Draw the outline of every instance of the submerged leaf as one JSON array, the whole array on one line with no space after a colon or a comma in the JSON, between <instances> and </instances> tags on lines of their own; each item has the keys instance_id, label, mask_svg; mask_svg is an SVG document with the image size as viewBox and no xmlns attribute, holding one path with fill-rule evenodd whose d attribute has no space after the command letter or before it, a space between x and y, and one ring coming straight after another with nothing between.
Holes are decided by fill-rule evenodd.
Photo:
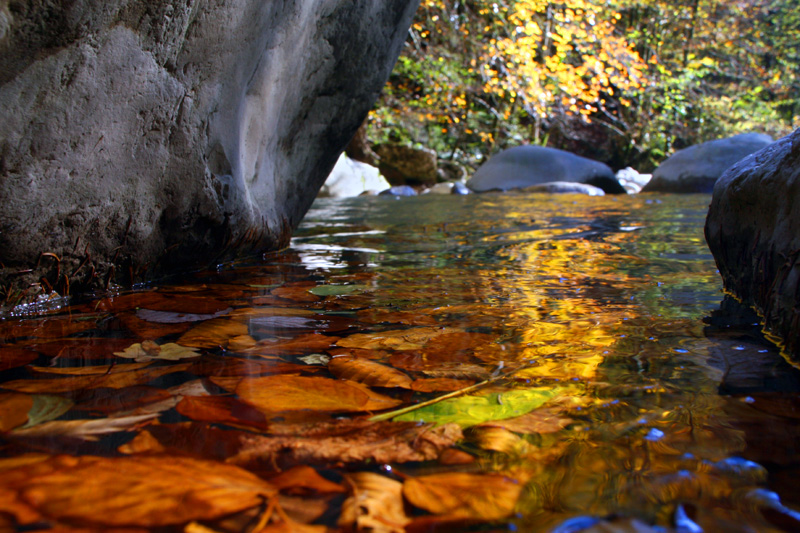
<instances>
[{"instance_id":1,"label":"submerged leaf","mask_svg":"<svg viewBox=\"0 0 800 533\"><path fill-rule=\"evenodd\" d=\"M0 431L7 431L23 425L28 421L28 413L33 405L33 396L31 395L13 392L0 392Z\"/></svg>"},{"instance_id":2,"label":"submerged leaf","mask_svg":"<svg viewBox=\"0 0 800 533\"><path fill-rule=\"evenodd\" d=\"M405 513L402 494L404 485L398 481L370 472L357 472L346 476L347 483L351 488L351 496L343 503L341 515L338 522L339 526L351 528L357 531L370 531L376 533L401 533L405 532L405 526L412 521Z\"/></svg>"},{"instance_id":3,"label":"submerged leaf","mask_svg":"<svg viewBox=\"0 0 800 533\"><path fill-rule=\"evenodd\" d=\"M144 362L157 359L164 360L178 360L186 358L191 358L200 356L197 348L186 347L175 343L168 343L159 345L151 341L145 341L141 343L136 343L130 346L121 352L115 352L116 356L132 359L137 362Z\"/></svg>"},{"instance_id":4,"label":"submerged leaf","mask_svg":"<svg viewBox=\"0 0 800 533\"><path fill-rule=\"evenodd\" d=\"M282 473L275 477L269 479L269 482L279 490L295 493L299 491L312 491L318 493L332 493L345 492L346 489L341 485L328 480L319 475L315 469L306 465L298 465Z\"/></svg>"},{"instance_id":5,"label":"submerged leaf","mask_svg":"<svg viewBox=\"0 0 800 533\"><path fill-rule=\"evenodd\" d=\"M134 429L141 424L157 417L157 413L143 415L83 420L73 420L53 421L42 423L34 427L18 429L11 432L11 436L28 438L61 436L90 441L95 441L99 436Z\"/></svg>"},{"instance_id":6,"label":"submerged leaf","mask_svg":"<svg viewBox=\"0 0 800 533\"><path fill-rule=\"evenodd\" d=\"M38 354L34 351L8 346L0 346L0 371L1 371L25 365L32 362L38 358Z\"/></svg>"},{"instance_id":7,"label":"submerged leaf","mask_svg":"<svg viewBox=\"0 0 800 533\"><path fill-rule=\"evenodd\" d=\"M541 387L529 389L517 389L501 393L494 393L478 396L472 395L462 396L450 399L395 417L394 420L401 421L433 422L438 424L451 423L457 423L463 427L467 427L491 420L500 420L519 416L539 407L562 392L560 387L550 388Z\"/></svg>"},{"instance_id":8,"label":"submerged leaf","mask_svg":"<svg viewBox=\"0 0 800 533\"><path fill-rule=\"evenodd\" d=\"M335 377L359 382L370 386L385 387L411 388L412 379L406 374L395 369L370 360L344 356L339 356L331 359L328 365L328 369Z\"/></svg>"},{"instance_id":9,"label":"submerged leaf","mask_svg":"<svg viewBox=\"0 0 800 533\"><path fill-rule=\"evenodd\" d=\"M223 316L229 313L233 309L229 307L217 312L207 314L183 312L184 311L168 311L149 309L137 309L136 316L141 319L150 322L166 324L170 324L205 321Z\"/></svg>"},{"instance_id":10,"label":"submerged leaf","mask_svg":"<svg viewBox=\"0 0 800 533\"><path fill-rule=\"evenodd\" d=\"M69 410L73 405L72 400L58 396L48 395L33 395L33 404L28 412L28 423L23 427L28 428L47 421L56 419Z\"/></svg>"},{"instance_id":11,"label":"submerged leaf","mask_svg":"<svg viewBox=\"0 0 800 533\"><path fill-rule=\"evenodd\" d=\"M458 331L452 328L421 327L407 329L386 331L364 334L354 334L339 340L336 346L347 348L372 349L412 350L419 349L433 338Z\"/></svg>"},{"instance_id":12,"label":"submerged leaf","mask_svg":"<svg viewBox=\"0 0 800 533\"><path fill-rule=\"evenodd\" d=\"M512 513L523 487L521 483L502 475L494 474L475 474L456 472L408 478L403 485L403 494L407 500L415 506L435 514L486 520L496 520L504 518Z\"/></svg>"},{"instance_id":13,"label":"submerged leaf","mask_svg":"<svg viewBox=\"0 0 800 533\"><path fill-rule=\"evenodd\" d=\"M220 423L236 426L253 427L259 429L264 429L268 426L265 415L252 406L229 396L185 396L176 406L176 410L181 414L193 420Z\"/></svg>"},{"instance_id":14,"label":"submerged leaf","mask_svg":"<svg viewBox=\"0 0 800 533\"><path fill-rule=\"evenodd\" d=\"M23 500L46 516L79 524L116 527L125 526L158 527L184 523L194 520L210 520L259 505L276 494L275 488L265 481L250 473L234 466L180 456L166 457L141 455L132 457L110 458L85 456L79 457L57 456L47 461L58 467L51 472L38 475L34 472L22 479L15 476L10 488L20 491ZM0 482L0 487L7 483L5 476Z\"/></svg>"},{"instance_id":15,"label":"submerged leaf","mask_svg":"<svg viewBox=\"0 0 800 533\"><path fill-rule=\"evenodd\" d=\"M203 322L183 334L176 342L177 344L188 347L211 349L219 347L227 347L230 340L249 333L247 325L241 323L227 318L219 318Z\"/></svg>"}]
</instances>

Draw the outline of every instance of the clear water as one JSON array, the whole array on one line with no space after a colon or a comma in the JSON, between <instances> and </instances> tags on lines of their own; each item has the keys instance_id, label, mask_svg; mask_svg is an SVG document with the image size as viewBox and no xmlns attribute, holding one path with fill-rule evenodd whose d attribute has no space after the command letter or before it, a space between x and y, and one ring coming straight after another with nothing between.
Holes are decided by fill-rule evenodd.
<instances>
[{"instance_id":1,"label":"clear water","mask_svg":"<svg viewBox=\"0 0 800 533\"><path fill-rule=\"evenodd\" d=\"M274 287L329 287L321 296L292 306L349 321L349 333L368 334L421 327L447 328L466 335L455 345L407 352L387 348L378 360L418 379L445 376L478 379L504 375L481 393L495 404L476 414L463 409L452 416L465 426L465 439L458 446L476 460L465 466L432 462L390 465L400 477L453 471L502 472L524 485L513 515L470 527L480 530L576 531L603 518L614 531L693 531L791 531L800 529L800 517L791 510L800 505L800 492L793 481L800 465L798 417L800 376L759 333L755 318L724 297L718 272L702 236L709 195L655 195L590 197L519 194L487 194L469 196L371 197L317 200L296 233L290 249L247 265L228 265L152 291L218 299L241 311L291 303L274 297ZM549 402L531 412L526 429L494 433L486 419L503 421L503 403L531 391L556 391ZM93 329L70 334L73 341L133 336L127 310L116 311L105 306ZM32 317L5 323L0 339L8 346L35 348L47 339L13 328L45 319ZM128 434L85 445L50 443L47 452L109 454L133 435ZM248 333L258 339L288 334L254 313ZM93 321L99 306L91 301L49 313L50 320L69 313ZM42 349L34 365L79 366L87 361L61 359ZM330 479L361 469L388 472L374 464L325 467ZM167 388L196 378L187 370L170 379L158 378L147 385ZM405 406L442 394L393 391ZM36 378L36 374L17 367L0 374L1 382ZM171 409L159 415L163 424L188 420ZM0 450L9 456L26 452L24 445L6 443ZM321 521L334 527L338 513L335 502ZM232 345L225 350L207 349L214 356L239 357ZM160 332L159 343L175 339L179 333ZM297 363L296 354L275 353L283 361ZM440 529L458 531L467 524ZM79 418L68 411L61 419Z\"/></svg>"}]
</instances>

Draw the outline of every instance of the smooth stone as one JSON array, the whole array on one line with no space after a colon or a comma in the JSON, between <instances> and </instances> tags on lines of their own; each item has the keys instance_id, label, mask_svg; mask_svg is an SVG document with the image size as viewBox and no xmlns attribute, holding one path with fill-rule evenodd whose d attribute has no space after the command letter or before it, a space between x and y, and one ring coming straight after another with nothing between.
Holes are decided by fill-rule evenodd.
<instances>
[{"instance_id":1,"label":"smooth stone","mask_svg":"<svg viewBox=\"0 0 800 533\"><path fill-rule=\"evenodd\" d=\"M717 180L730 167L743 158L769 145L773 140L769 135L754 133L746 133L727 138L710 141L689 147L678 151L664 161L653 173L652 179L642 188L642 192L697 193L711 193Z\"/></svg>"},{"instance_id":2,"label":"smooth stone","mask_svg":"<svg viewBox=\"0 0 800 533\"><path fill-rule=\"evenodd\" d=\"M608 194L624 194L625 190L617 180L612 170L606 164L581 157L569 152L547 147L526 145L507 149L493 156L477 170L467 184L472 191L481 192L496 190L505 191L513 189L521 189L535 185L557 181L586 183L598 187Z\"/></svg>"},{"instance_id":3,"label":"smooth stone","mask_svg":"<svg viewBox=\"0 0 800 533\"><path fill-rule=\"evenodd\" d=\"M379 196L414 196L418 195L417 191L413 188L407 185L398 185L382 191L379 194Z\"/></svg>"},{"instance_id":4,"label":"smooth stone","mask_svg":"<svg viewBox=\"0 0 800 533\"><path fill-rule=\"evenodd\" d=\"M606 195L604 191L598 187L582 183L574 182L554 181L524 188L520 190L526 192L530 192L554 194L581 194L591 196L601 196Z\"/></svg>"},{"instance_id":5,"label":"smooth stone","mask_svg":"<svg viewBox=\"0 0 800 533\"><path fill-rule=\"evenodd\" d=\"M357 161L348 157L343 152L331 173L326 180L317 196L322 197L332 197L341 198L358 196L368 191L383 191L391 186L380 174L378 169L368 164Z\"/></svg>"}]
</instances>

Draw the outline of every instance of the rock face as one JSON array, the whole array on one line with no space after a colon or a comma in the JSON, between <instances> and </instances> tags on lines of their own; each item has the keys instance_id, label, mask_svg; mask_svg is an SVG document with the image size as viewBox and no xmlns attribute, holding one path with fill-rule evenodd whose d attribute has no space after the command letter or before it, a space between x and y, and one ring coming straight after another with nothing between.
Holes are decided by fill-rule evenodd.
<instances>
[{"instance_id":1,"label":"rock face","mask_svg":"<svg viewBox=\"0 0 800 533\"><path fill-rule=\"evenodd\" d=\"M763 318L766 328L783 340L786 351L796 357L800 356L800 211L797 207L800 202L800 129L792 134L745 158L726 171L715 185L705 228L706 239L722 276L726 290L757 310Z\"/></svg>"},{"instance_id":2,"label":"rock face","mask_svg":"<svg viewBox=\"0 0 800 533\"><path fill-rule=\"evenodd\" d=\"M701 193L711 193L715 183L724 172L735 163L750 154L762 149L774 140L766 134L746 133L727 138L710 141L678 151L663 162L654 172L651 180L643 187L642 192Z\"/></svg>"},{"instance_id":3,"label":"rock face","mask_svg":"<svg viewBox=\"0 0 800 533\"><path fill-rule=\"evenodd\" d=\"M612 194L621 194L626 192L618 182L612 170L605 164L578 156L569 152L547 147L526 145L510 148L493 156L477 170L467 184L470 189L476 192L517 189L552 182L577 182L592 185Z\"/></svg>"},{"instance_id":4,"label":"rock face","mask_svg":"<svg viewBox=\"0 0 800 533\"><path fill-rule=\"evenodd\" d=\"M0 1L0 202L0 237L1 287L21 271L55 265L54 253L61 264L43 275L59 291L110 273L109 281L127 282L134 278L210 264L238 253L282 247L378 95L398 55L418 2L403 0L287 0L283 1L113 0L99 2ZM40 271L13 280L39 280Z\"/></svg>"}]
</instances>

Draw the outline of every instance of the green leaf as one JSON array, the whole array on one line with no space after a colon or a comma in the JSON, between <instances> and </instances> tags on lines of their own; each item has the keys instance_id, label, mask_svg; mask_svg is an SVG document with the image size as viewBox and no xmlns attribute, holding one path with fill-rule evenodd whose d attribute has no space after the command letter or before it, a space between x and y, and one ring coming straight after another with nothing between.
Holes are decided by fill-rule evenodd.
<instances>
[{"instance_id":1,"label":"green leaf","mask_svg":"<svg viewBox=\"0 0 800 533\"><path fill-rule=\"evenodd\" d=\"M346 295L366 289L365 285L320 285L307 291L317 296L331 296Z\"/></svg>"},{"instance_id":2,"label":"green leaf","mask_svg":"<svg viewBox=\"0 0 800 533\"><path fill-rule=\"evenodd\" d=\"M464 427L470 427L487 421L507 419L523 415L541 406L551 399L565 392L565 388L559 387L552 388L544 387L528 389L521 389L478 396L472 395L463 396L440 402L394 418L395 421L414 421L438 424L456 423Z\"/></svg>"},{"instance_id":3,"label":"green leaf","mask_svg":"<svg viewBox=\"0 0 800 533\"><path fill-rule=\"evenodd\" d=\"M56 419L69 410L73 404L71 400L62 397L49 395L32 395L33 405L28 412L28 422L21 428L29 428L44 422Z\"/></svg>"}]
</instances>

